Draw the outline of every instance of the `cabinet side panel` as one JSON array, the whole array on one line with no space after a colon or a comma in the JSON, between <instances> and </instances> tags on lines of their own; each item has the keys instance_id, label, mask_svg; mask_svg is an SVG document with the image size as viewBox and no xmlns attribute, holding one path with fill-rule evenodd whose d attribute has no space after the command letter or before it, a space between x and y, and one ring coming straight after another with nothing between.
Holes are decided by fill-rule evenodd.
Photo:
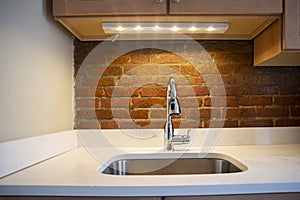
<instances>
[{"instance_id":1,"label":"cabinet side panel","mask_svg":"<svg viewBox=\"0 0 300 200\"><path fill-rule=\"evenodd\" d=\"M262 63L279 54L281 50L281 20L278 20L275 22L266 29L261 33L254 39L254 66L256 66Z\"/></svg>"},{"instance_id":2,"label":"cabinet side panel","mask_svg":"<svg viewBox=\"0 0 300 200\"><path fill-rule=\"evenodd\" d=\"M284 32L283 34L284 38L283 49L300 50L300 0L285 0L285 4L284 23Z\"/></svg>"}]
</instances>

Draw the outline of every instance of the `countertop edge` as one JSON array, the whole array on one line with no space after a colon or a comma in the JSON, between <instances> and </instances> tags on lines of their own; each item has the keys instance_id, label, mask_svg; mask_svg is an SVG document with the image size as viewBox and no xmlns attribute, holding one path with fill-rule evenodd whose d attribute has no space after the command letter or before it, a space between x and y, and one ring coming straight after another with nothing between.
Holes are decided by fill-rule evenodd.
<instances>
[{"instance_id":1,"label":"countertop edge","mask_svg":"<svg viewBox=\"0 0 300 200\"><path fill-rule=\"evenodd\" d=\"M232 184L196 186L164 186L30 186L14 185L0 186L0 190L1 196L88 196L93 197L97 196L99 197L103 196L118 197L127 197L142 196L146 197L157 196L193 196L216 195L227 195L250 194L261 194L284 193L299 193L300 181L295 183L280 183L258 184ZM32 187L36 188L32 191ZM118 193L115 193L117 189Z\"/></svg>"}]
</instances>

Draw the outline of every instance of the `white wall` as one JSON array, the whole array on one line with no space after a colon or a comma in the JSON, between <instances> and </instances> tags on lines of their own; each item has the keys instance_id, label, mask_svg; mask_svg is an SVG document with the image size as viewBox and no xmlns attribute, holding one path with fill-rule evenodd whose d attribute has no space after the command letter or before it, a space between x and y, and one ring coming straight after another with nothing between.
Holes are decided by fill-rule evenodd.
<instances>
[{"instance_id":1,"label":"white wall","mask_svg":"<svg viewBox=\"0 0 300 200\"><path fill-rule=\"evenodd\" d=\"M54 132L73 129L72 93L73 81L72 75L73 47L72 37L60 29L58 25L51 20L51 15L46 13L46 0L0 0L0 142Z\"/></svg>"}]
</instances>

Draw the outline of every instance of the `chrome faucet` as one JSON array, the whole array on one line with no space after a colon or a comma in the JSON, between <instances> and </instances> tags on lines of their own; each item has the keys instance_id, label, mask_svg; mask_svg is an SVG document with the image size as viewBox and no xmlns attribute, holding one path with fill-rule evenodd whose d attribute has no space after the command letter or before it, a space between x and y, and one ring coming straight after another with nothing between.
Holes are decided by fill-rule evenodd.
<instances>
[{"instance_id":1,"label":"chrome faucet","mask_svg":"<svg viewBox=\"0 0 300 200\"><path fill-rule=\"evenodd\" d=\"M167 151L174 150L174 145L177 144L185 144L190 142L190 138L189 135L174 135L174 130L172 122L172 117L174 116L178 116L181 114L180 107L177 97L176 90L176 85L175 78L171 77L168 84L167 89L167 115L165 128L164 133L164 149Z\"/></svg>"}]
</instances>

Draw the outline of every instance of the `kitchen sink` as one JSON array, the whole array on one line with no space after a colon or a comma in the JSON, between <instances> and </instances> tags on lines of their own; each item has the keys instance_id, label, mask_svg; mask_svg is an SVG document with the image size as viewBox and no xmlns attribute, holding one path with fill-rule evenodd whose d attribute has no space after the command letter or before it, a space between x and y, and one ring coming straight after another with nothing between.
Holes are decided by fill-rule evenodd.
<instances>
[{"instance_id":1,"label":"kitchen sink","mask_svg":"<svg viewBox=\"0 0 300 200\"><path fill-rule=\"evenodd\" d=\"M143 157L139 155L140 158L135 158L133 154L131 158L123 158L115 160L111 162L102 170L100 170L102 174L119 175L178 175L213 174L236 173L246 171L247 167L238 161L228 156L221 154L209 154L203 158L199 158L198 154L184 154L179 157L171 158L168 155L155 158L153 156L147 157Z\"/></svg>"}]
</instances>

